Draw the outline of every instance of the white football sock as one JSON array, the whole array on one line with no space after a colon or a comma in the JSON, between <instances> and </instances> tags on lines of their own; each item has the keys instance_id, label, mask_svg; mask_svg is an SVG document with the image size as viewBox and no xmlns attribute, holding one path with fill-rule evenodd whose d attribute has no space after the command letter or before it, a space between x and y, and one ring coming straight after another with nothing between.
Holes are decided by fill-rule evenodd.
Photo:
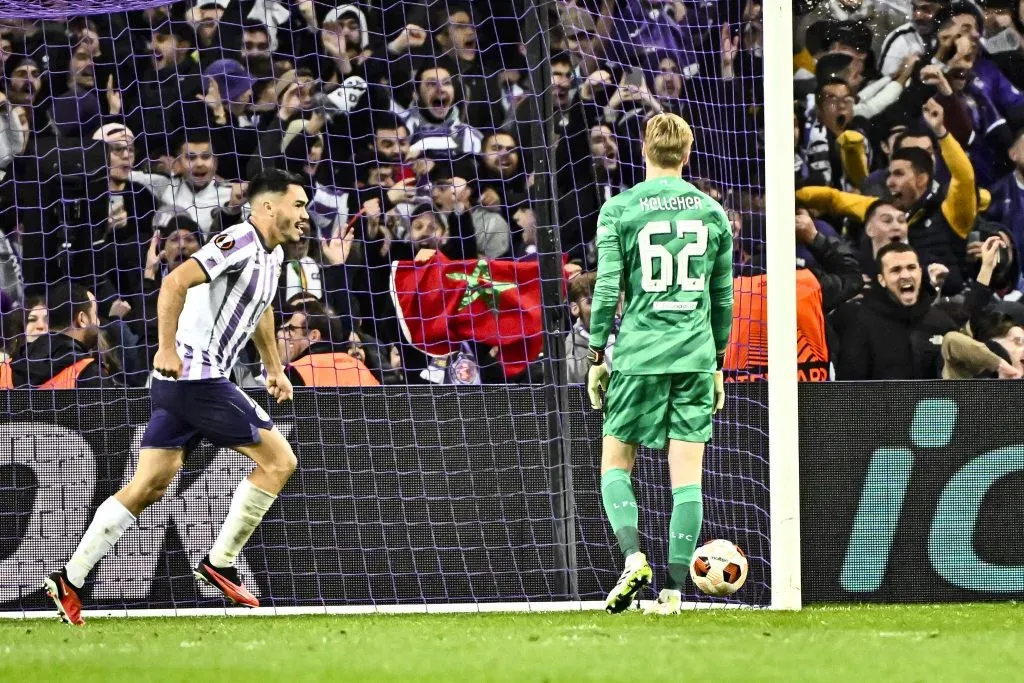
<instances>
[{"instance_id":1,"label":"white football sock","mask_svg":"<svg viewBox=\"0 0 1024 683\"><path fill-rule=\"evenodd\" d=\"M92 521L66 566L66 573L71 583L80 588L84 585L86 576L120 538L126 529L136 521L135 516L112 495L100 505Z\"/></svg>"},{"instance_id":2,"label":"white football sock","mask_svg":"<svg viewBox=\"0 0 1024 683\"><path fill-rule=\"evenodd\" d=\"M229 567L235 564L237 556L277 497L277 496L254 486L248 479L244 479L236 489L226 518L209 554L210 562L214 567Z\"/></svg>"}]
</instances>

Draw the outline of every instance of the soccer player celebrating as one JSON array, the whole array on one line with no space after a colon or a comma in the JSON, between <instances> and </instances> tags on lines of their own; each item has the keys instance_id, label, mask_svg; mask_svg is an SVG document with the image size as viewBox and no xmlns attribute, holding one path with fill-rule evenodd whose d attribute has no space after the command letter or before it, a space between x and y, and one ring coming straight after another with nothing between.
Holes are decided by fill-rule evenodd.
<instances>
[{"instance_id":1,"label":"soccer player celebrating","mask_svg":"<svg viewBox=\"0 0 1024 683\"><path fill-rule=\"evenodd\" d=\"M293 391L278 354L271 303L276 293L283 259L282 244L298 242L309 219L306 196L300 177L272 168L250 180L249 189L252 218L221 233L163 280L157 303L159 338L151 387L152 417L142 438L138 464L131 482L101 504L67 566L44 579L44 587L65 623L83 625L79 593L87 575L145 509L160 499L191 449L204 437L216 446L231 448L255 461L256 469L236 488L227 517L209 553L194 571L196 578L219 589L233 603L248 607L259 606L256 597L243 586L234 564L239 553L296 468L296 456L267 414L228 379L241 349L252 338L267 371L267 390L279 403L291 399Z\"/></svg>"},{"instance_id":2,"label":"soccer player celebrating","mask_svg":"<svg viewBox=\"0 0 1024 683\"><path fill-rule=\"evenodd\" d=\"M652 570L639 546L638 509L630 478L638 445L667 449L674 507L670 520L668 581L651 611L662 614L679 613L682 591L703 519L701 478L704 447L712 433L712 416L724 406L723 362L732 321L732 235L729 220L719 204L681 178L694 140L689 125L679 116L663 112L651 118L646 127L643 149L647 179L603 204L597 229L598 273L593 298L589 357L588 390L593 408L601 408L601 391L606 391L601 470L601 489L604 508L625 559L625 568L605 603L609 613L623 612L652 577ZM603 354L619 301L620 281L624 283L624 308L616 347L614 372L610 376Z\"/></svg>"}]
</instances>

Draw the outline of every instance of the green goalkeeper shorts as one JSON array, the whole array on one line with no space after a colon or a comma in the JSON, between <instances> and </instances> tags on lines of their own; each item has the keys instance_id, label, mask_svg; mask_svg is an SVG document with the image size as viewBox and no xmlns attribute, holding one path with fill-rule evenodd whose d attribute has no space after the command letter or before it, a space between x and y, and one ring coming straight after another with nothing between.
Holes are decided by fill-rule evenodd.
<instances>
[{"instance_id":1,"label":"green goalkeeper shorts","mask_svg":"<svg viewBox=\"0 0 1024 683\"><path fill-rule=\"evenodd\" d=\"M629 444L638 444L651 448L660 449L665 447L669 439L705 444L711 438L714 401L713 373L690 373L655 375L626 375L613 371L606 398L603 434Z\"/></svg>"}]
</instances>

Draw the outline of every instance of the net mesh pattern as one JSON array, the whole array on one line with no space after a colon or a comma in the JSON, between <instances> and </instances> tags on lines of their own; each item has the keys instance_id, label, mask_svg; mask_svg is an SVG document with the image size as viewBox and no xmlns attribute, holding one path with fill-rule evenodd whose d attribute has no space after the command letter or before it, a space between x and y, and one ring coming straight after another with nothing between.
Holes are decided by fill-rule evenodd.
<instances>
[{"instance_id":1,"label":"net mesh pattern","mask_svg":"<svg viewBox=\"0 0 1024 683\"><path fill-rule=\"evenodd\" d=\"M697 142L686 177L724 204L733 223L739 262L763 248L763 124L757 4L738 0L657 2L373 2L362 4L261 0L204 0L192 3L7 3L0 13L4 103L0 107L0 277L5 346L14 349L26 324L37 334L48 296L74 282L95 294L101 326L102 392L80 391L76 398L10 393L2 443L13 464L0 466L0 493L12 502L0 516L0 555L18 577L0 600L38 606L34 576L65 561L92 509L124 481L147 414L143 391L156 349L156 296L163 278L216 235L250 216L245 183L265 167L298 173L310 199L306 239L288 247L274 306L286 359L297 335L290 311L328 312L331 351L355 357L364 371L347 377L354 389L318 389L282 420L304 464L246 553L246 571L259 577L261 590L290 604L598 598L613 584L619 561L599 506L599 419L569 387L585 381L585 322L567 299L565 283L596 269L595 226L602 203L642 180L641 131L651 113L671 110L691 121ZM98 570L92 591L98 603L136 606L208 604L192 585L189 570L212 539L245 462L207 447L191 459L153 525L144 522ZM746 389L721 418L708 460L706 538L728 537L743 545L755 568L742 601L764 604L768 597L766 395ZM667 479L658 454L643 453L637 489L646 510L669 510ZM26 461L25 442L57 444L72 434L85 438L75 456ZM232 377L261 396L259 357L249 345ZM660 565L668 517L645 515L645 542ZM35 386L68 365L69 351L34 362L29 379ZM65 520L61 539L50 545L37 511ZM143 555L147 569L133 586L124 568ZM64 427L26 435L27 425L39 420ZM70 461L86 469L66 479L55 476ZM549 358L566 358L564 378ZM452 274L470 288L451 289Z\"/></svg>"}]
</instances>

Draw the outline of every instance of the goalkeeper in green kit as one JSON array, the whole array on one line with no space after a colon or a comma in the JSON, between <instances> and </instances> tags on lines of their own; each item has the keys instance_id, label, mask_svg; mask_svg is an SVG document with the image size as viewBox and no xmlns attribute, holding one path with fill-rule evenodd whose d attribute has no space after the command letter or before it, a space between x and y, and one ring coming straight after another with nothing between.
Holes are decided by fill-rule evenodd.
<instances>
[{"instance_id":1,"label":"goalkeeper in green kit","mask_svg":"<svg viewBox=\"0 0 1024 683\"><path fill-rule=\"evenodd\" d=\"M692 130L680 116L664 113L649 119L643 145L647 179L603 204L597 229L598 273L593 297L590 339L588 391L593 408L599 409L606 391L600 484L604 508L625 559L625 568L606 601L606 610L612 614L625 610L652 577L652 570L639 546L638 509L630 479L638 444L659 450L667 445L673 505L669 530L668 581L649 613L674 614L681 610L681 593L703 521L701 482L703 450L712 433L712 416L724 406L723 362L732 319L732 231L722 206L681 178L693 144ZM619 301L620 288L625 291L622 320L615 347L615 370L610 375L603 355Z\"/></svg>"}]
</instances>

